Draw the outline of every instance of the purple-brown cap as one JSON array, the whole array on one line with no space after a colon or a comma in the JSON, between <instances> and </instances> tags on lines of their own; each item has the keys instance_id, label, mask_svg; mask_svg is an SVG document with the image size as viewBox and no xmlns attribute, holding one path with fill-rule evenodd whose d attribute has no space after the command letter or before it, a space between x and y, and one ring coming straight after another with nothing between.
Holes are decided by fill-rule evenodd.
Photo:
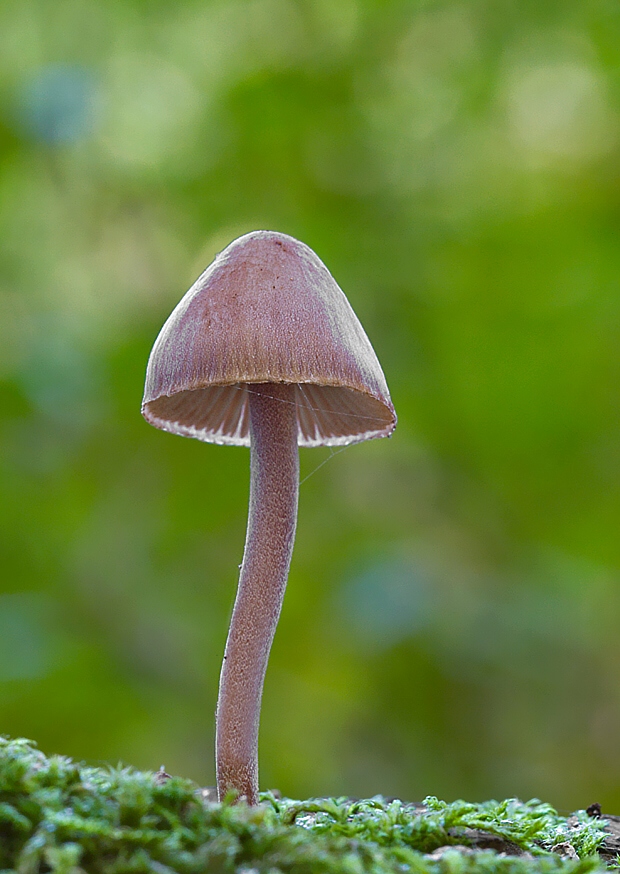
<instances>
[{"instance_id":1,"label":"purple-brown cap","mask_svg":"<svg viewBox=\"0 0 620 874\"><path fill-rule=\"evenodd\" d=\"M293 383L298 424L298 444L304 446L341 445L392 435L397 420L383 372L368 338L341 289L318 257L308 246L285 234L258 230L238 238L220 253L178 304L163 327L153 347L148 363L142 411L147 421L164 430L218 444L250 445L248 394L253 383Z\"/></svg>"}]
</instances>

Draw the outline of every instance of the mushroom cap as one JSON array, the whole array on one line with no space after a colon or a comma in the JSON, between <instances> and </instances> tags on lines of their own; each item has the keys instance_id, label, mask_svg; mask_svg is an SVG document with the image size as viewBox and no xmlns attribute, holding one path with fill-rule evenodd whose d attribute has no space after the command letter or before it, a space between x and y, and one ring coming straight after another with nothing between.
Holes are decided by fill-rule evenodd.
<instances>
[{"instance_id":1,"label":"mushroom cap","mask_svg":"<svg viewBox=\"0 0 620 874\"><path fill-rule=\"evenodd\" d=\"M162 328L148 361L142 412L147 421L163 430L213 443L250 446L248 394L256 382L293 384L298 423L298 444L304 446L338 446L392 434L397 421L383 372L368 338L341 289L318 257L309 247L286 234L259 230L238 238L219 254L178 304Z\"/></svg>"}]
</instances>

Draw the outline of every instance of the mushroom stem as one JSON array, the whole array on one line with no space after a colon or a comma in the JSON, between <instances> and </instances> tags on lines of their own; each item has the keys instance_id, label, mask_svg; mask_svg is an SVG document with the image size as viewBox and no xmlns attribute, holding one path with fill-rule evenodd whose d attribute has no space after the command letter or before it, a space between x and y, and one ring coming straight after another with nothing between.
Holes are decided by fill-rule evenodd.
<instances>
[{"instance_id":1,"label":"mushroom stem","mask_svg":"<svg viewBox=\"0 0 620 874\"><path fill-rule=\"evenodd\" d=\"M281 610L295 537L299 484L299 467L297 421L293 386L288 384L261 383L248 385L251 441L251 470L249 512L244 555L222 668L216 717L216 761L219 800L233 788L252 805L258 803L258 732L262 692L269 654Z\"/></svg>"}]
</instances>

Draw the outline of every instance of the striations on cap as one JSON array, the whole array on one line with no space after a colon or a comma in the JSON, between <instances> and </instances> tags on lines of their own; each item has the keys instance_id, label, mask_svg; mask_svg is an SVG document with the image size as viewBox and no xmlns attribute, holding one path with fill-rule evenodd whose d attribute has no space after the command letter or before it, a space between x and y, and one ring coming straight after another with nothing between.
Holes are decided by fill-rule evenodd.
<instances>
[{"instance_id":1,"label":"striations on cap","mask_svg":"<svg viewBox=\"0 0 620 874\"><path fill-rule=\"evenodd\" d=\"M298 422L298 444L303 446L342 445L391 435L397 421L383 372L368 338L340 287L313 250L289 235L268 231L256 231L240 237L219 254L178 304L162 328L148 361L142 412L147 421L161 429L213 443L250 445L248 395L255 383L293 383Z\"/></svg>"}]
</instances>

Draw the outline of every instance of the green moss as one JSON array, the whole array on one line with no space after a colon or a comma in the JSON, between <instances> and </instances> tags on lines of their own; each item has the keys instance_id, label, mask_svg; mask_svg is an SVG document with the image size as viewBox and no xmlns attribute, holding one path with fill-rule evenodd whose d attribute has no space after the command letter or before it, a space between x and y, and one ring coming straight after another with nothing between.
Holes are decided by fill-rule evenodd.
<instances>
[{"instance_id":1,"label":"green moss","mask_svg":"<svg viewBox=\"0 0 620 874\"><path fill-rule=\"evenodd\" d=\"M178 777L163 780L156 775L127 769L90 768L60 756L46 757L28 740L0 740L0 872L75 874L90 872L105 874L192 874L236 872L250 874L366 874L414 872L418 874L576 874L605 869L595 852L603 839L600 822L580 813L569 821L544 803L511 801L471 804L460 801L449 804L428 797L422 807L378 798L355 802L345 799L294 801L264 793L260 807L207 802L196 784ZM509 856L490 849L462 850L462 845L477 845L472 829L499 836L527 853ZM552 846L568 841L581 858L570 861L550 852Z\"/></svg>"}]
</instances>

